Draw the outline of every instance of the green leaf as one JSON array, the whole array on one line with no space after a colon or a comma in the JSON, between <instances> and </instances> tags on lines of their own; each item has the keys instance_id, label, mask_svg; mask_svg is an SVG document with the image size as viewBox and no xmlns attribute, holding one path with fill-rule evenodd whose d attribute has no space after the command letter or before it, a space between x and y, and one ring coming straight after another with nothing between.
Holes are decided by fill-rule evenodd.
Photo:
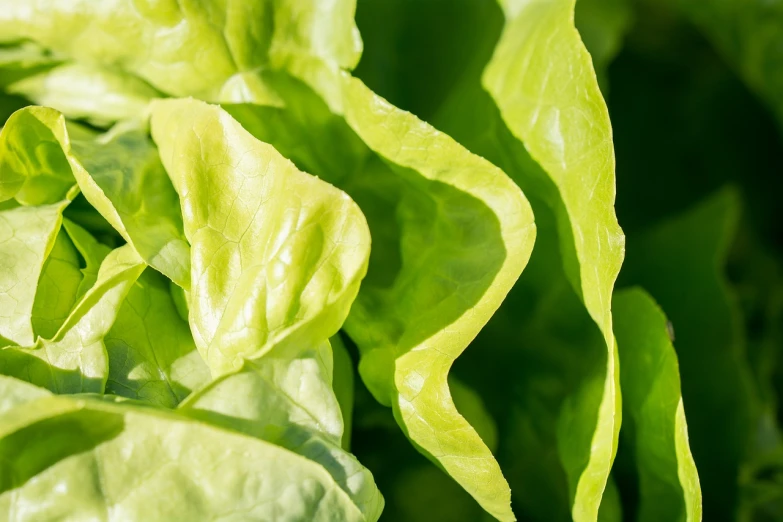
<instances>
[{"instance_id":1,"label":"green leaf","mask_svg":"<svg viewBox=\"0 0 783 522\"><path fill-rule=\"evenodd\" d=\"M7 197L14 195L19 202L30 205L46 203L55 195L60 196L65 187L72 187L75 180L85 197L120 234L126 241L134 246L148 264L166 275L178 284L187 288L189 283L188 246L182 230L182 219L177 205L178 197L164 171L155 148L144 131L131 125L119 126L112 131L96 138L93 133L76 126L67 126L61 113L49 108L32 107L21 110L12 117L0 137L0 198L7 185ZM20 150L22 154L7 153L3 155L4 150Z\"/></svg>"},{"instance_id":2,"label":"green leaf","mask_svg":"<svg viewBox=\"0 0 783 522\"><path fill-rule=\"evenodd\" d=\"M222 109L192 100L154 102L152 110L152 134L161 151L162 160L180 196L185 223L185 233L191 246L191 289L189 297L189 320L197 346L214 375L241 368L244 359L260 357L272 347L286 344L307 346L321 341L336 333L346 316L366 270L370 239L365 220L357 206L343 193L320 180L299 171L270 145L257 141Z\"/></svg>"},{"instance_id":3,"label":"green leaf","mask_svg":"<svg viewBox=\"0 0 783 522\"><path fill-rule=\"evenodd\" d=\"M722 274L728 250L734 234L739 210L737 194L730 190L723 190L686 212L664 222L629 244L627 268L623 275L623 282L642 285L663 308L673 325L682 381L683 405L688 414L688 427L692 452L698 469L703 494L705 520L732 516L737 510L739 469L751 446L751 431L758 417L758 406L742 342L739 311Z\"/></svg>"},{"instance_id":4,"label":"green leaf","mask_svg":"<svg viewBox=\"0 0 783 522\"><path fill-rule=\"evenodd\" d=\"M156 149L143 130L131 127L119 127L91 141L74 139L71 143L73 172L85 197L122 236L128 243L132 244L146 262L184 288L188 288L190 283L189 250L184 235L178 197L162 166Z\"/></svg>"},{"instance_id":5,"label":"green leaf","mask_svg":"<svg viewBox=\"0 0 783 522\"><path fill-rule=\"evenodd\" d=\"M75 303L80 296L79 291L83 278L80 267L79 255L65 229L60 228L51 250L48 255L42 269L39 279L32 311L32 326L35 336L49 339L54 336L68 316Z\"/></svg>"},{"instance_id":6,"label":"green leaf","mask_svg":"<svg viewBox=\"0 0 783 522\"><path fill-rule=\"evenodd\" d=\"M109 373L106 389L107 393L140 400L162 407L174 407L193 391L210 381L209 371L197 351L187 323L179 317L169 290L169 282L158 273L148 269L133 284L121 306L115 322L104 340L109 361Z\"/></svg>"},{"instance_id":7,"label":"green leaf","mask_svg":"<svg viewBox=\"0 0 783 522\"><path fill-rule=\"evenodd\" d=\"M41 274L47 258L56 242L62 219L62 212L68 201L36 207L19 207L0 211L0 292L0 336L15 344L32 345L36 339L33 327L33 312Z\"/></svg>"},{"instance_id":8,"label":"green leaf","mask_svg":"<svg viewBox=\"0 0 783 522\"><path fill-rule=\"evenodd\" d=\"M23 6L12 0L3 0L0 4L0 42L31 40L62 57L90 67L70 72L69 84L96 87L88 82L98 74L103 77L107 87L119 87L121 92L128 93L129 84L105 79L108 75L134 75L159 91L174 96L195 96L204 100L257 98L263 94L263 86L258 86L255 71L271 65L276 67L304 56L323 61L333 67L354 67L360 57L361 42L353 21L354 3L350 1L324 3L311 0L285 0L273 3L257 1L251 2L186 1L179 3L141 2L129 0L111 0L98 9L87 3L74 4L69 0L36 0ZM84 107L90 100L74 101Z\"/></svg>"},{"instance_id":9,"label":"green leaf","mask_svg":"<svg viewBox=\"0 0 783 522\"><path fill-rule=\"evenodd\" d=\"M508 487L489 449L451 403L446 379L449 367L492 314L526 263L534 237L532 214L523 196L503 173L411 115L393 107L346 74L335 75L311 62L300 80L281 76L266 80L285 96L288 110L248 106L228 107L232 113L261 140L267 140L307 169L346 190L364 210L374 239L368 275L344 328L363 352L359 372L378 401L393 407L399 424L418 448L440 464L490 512L502 519L511 519Z\"/></svg>"},{"instance_id":10,"label":"green leaf","mask_svg":"<svg viewBox=\"0 0 783 522\"><path fill-rule=\"evenodd\" d=\"M5 375L13 376L58 393L103 392L108 374L108 362L103 339L113 324L121 305L132 285L146 266L133 249L128 245L111 252L103 262L95 284L76 305L56 335L50 340L38 338L34 345L27 347L8 346L0 350L0 372Z\"/></svg>"},{"instance_id":11,"label":"green leaf","mask_svg":"<svg viewBox=\"0 0 783 522\"><path fill-rule=\"evenodd\" d=\"M332 390L332 353L327 341L313 347L275 346L261 358L246 362L239 372L226 375L217 379L183 403L181 411L214 424L238 430L290 450L322 465L361 511L366 520L377 521L383 508L383 500L369 471L340 446L343 424L338 402Z\"/></svg>"},{"instance_id":12,"label":"green leaf","mask_svg":"<svg viewBox=\"0 0 783 522\"><path fill-rule=\"evenodd\" d=\"M104 125L113 121L136 118L144 112L150 100L159 96L158 92L137 78L120 72L100 68L90 65L69 63L29 75L9 85L6 90L11 93L21 95L40 105L54 108L71 118L86 119L99 125Z\"/></svg>"},{"instance_id":13,"label":"green leaf","mask_svg":"<svg viewBox=\"0 0 783 522\"><path fill-rule=\"evenodd\" d=\"M39 205L52 204L64 200L75 183L66 155L61 145L67 138L63 117L56 111L42 107L27 107L12 114L0 132L0 202L14 197L22 205Z\"/></svg>"},{"instance_id":14,"label":"green leaf","mask_svg":"<svg viewBox=\"0 0 783 522\"><path fill-rule=\"evenodd\" d=\"M88 517L99 519L114 516L135 520L204 519L310 520L317 522L340 520L360 522L367 520L325 470L317 464L268 442L160 410L124 403L65 397L44 397L10 410L0 418L0 453L5 471L0 482L0 512L13 514L18 521L41 521Z\"/></svg>"},{"instance_id":15,"label":"green leaf","mask_svg":"<svg viewBox=\"0 0 783 522\"><path fill-rule=\"evenodd\" d=\"M615 328L621 362L621 379L625 423L621 436L627 435L635 455L640 487L640 505L637 519L641 522L665 520L678 521L700 521L702 517L701 494L697 470L689 447L688 432L680 389L679 366L669 332L670 326L664 314L648 294L638 287L615 293L613 301Z\"/></svg>"},{"instance_id":16,"label":"green leaf","mask_svg":"<svg viewBox=\"0 0 783 522\"><path fill-rule=\"evenodd\" d=\"M449 388L451 392L454 403L458 410L476 431L487 446L493 453L497 450L498 444L498 438L497 427L495 422L491 415L486 409L484 402L477 392L470 387L453 376L449 376Z\"/></svg>"},{"instance_id":17,"label":"green leaf","mask_svg":"<svg viewBox=\"0 0 783 522\"><path fill-rule=\"evenodd\" d=\"M556 0L544 2L501 2L506 20L493 53L479 79L468 75L442 108L435 122L474 150L504 168L534 201L534 209L538 217L545 204L555 215L557 236L566 276L604 336L604 361L600 367L586 361L583 367L591 369L577 389L572 390L558 422L560 452L568 477L573 519L578 522L595 520L616 448L619 425L619 380L611 315L611 293L623 256L624 240L614 213L615 181L611 126L589 57L573 24L574 1Z\"/></svg>"}]
</instances>

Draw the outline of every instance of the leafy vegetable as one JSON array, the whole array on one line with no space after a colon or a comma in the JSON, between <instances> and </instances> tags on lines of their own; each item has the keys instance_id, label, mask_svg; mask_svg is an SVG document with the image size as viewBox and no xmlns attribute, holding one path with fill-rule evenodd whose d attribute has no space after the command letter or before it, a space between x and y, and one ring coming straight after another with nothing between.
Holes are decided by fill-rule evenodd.
<instances>
[{"instance_id":1,"label":"leafy vegetable","mask_svg":"<svg viewBox=\"0 0 783 522\"><path fill-rule=\"evenodd\" d=\"M640 496L639 520L702 520L701 494L696 467L690 452L683 402L680 392L677 358L671 343L671 326L653 300L643 290L632 288L616 294L613 302L620 356L623 362L621 369L621 382L624 392L625 424L622 429L633 438L630 444L636 457L639 476Z\"/></svg>"},{"instance_id":2,"label":"leafy vegetable","mask_svg":"<svg viewBox=\"0 0 783 522\"><path fill-rule=\"evenodd\" d=\"M783 520L783 438L781 434L783 279L779 123L776 58L781 47L777 8L762 2L581 0L318 0L0 1L0 520L342 520L614 522L621 520Z\"/></svg>"}]
</instances>

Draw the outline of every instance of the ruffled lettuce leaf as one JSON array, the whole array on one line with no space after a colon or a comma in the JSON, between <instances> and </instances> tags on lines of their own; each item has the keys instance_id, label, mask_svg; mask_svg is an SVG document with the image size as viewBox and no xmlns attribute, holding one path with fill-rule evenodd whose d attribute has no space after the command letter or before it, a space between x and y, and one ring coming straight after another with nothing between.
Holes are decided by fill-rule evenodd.
<instances>
[{"instance_id":1,"label":"ruffled lettuce leaf","mask_svg":"<svg viewBox=\"0 0 783 522\"><path fill-rule=\"evenodd\" d=\"M40 205L53 204L64 200L75 183L68 162L61 145L62 141L67 139L62 116L55 111L41 107L28 107L15 112L6 122L0 134L0 202L15 198L21 205Z\"/></svg>"},{"instance_id":2,"label":"ruffled lettuce leaf","mask_svg":"<svg viewBox=\"0 0 783 522\"><path fill-rule=\"evenodd\" d=\"M452 141L403 112L395 110L341 70L355 66L361 45L353 20L354 3L348 1L329 4L299 2L223 4L187 2L169 6L141 7L126 0L119 0L96 10L83 3L43 1L35 5L43 15L31 18L29 9L5 4L0 23L4 41L32 40L71 63L114 70L137 77L165 95L195 95L208 100L252 101L270 108L284 106L286 131L271 139L264 133L254 132L297 162L298 166L325 178L351 193L370 217L375 245L370 275L377 286L360 295L348 329L366 355L362 373L379 399L394 406L401 424L414 442L443 466L495 513L508 520L508 489L490 452L450 403L446 381L449 366L494 311L526 262L533 240L532 215L523 197L497 169L467 153ZM272 84L279 72L304 86L305 94L288 93ZM306 118L305 132L288 122L306 114L314 103L322 115ZM387 219L377 219L393 208L407 224L403 232ZM202 350L209 341L194 327L196 343ZM283 145L293 141L301 153L293 154ZM392 195L405 193L404 203L397 204ZM357 167L376 176L355 176ZM186 59L198 47L199 60ZM192 288L191 310L198 305ZM60 38L63 30L73 32L68 38Z\"/></svg>"},{"instance_id":3,"label":"ruffled lettuce leaf","mask_svg":"<svg viewBox=\"0 0 783 522\"><path fill-rule=\"evenodd\" d=\"M369 231L360 210L345 194L326 183L300 171L269 145L256 140L221 108L192 100L156 102L152 108L151 129L171 178L181 196L186 234L191 245L192 275L188 314L197 346L216 378L186 401L180 411L215 424L242 431L295 452L323 465L368 520L377 520L384 504L368 470L341 448L343 422L339 403L332 389L333 366L331 349L326 339L336 333L348 313L366 269L369 256Z\"/></svg>"},{"instance_id":4,"label":"ruffled lettuce leaf","mask_svg":"<svg viewBox=\"0 0 783 522\"><path fill-rule=\"evenodd\" d=\"M554 265L563 264L567 278L604 336L603 356L593 351L592 334L583 325L583 339L561 344L584 347L580 350L564 350L552 359L561 363L547 367L520 349L518 364L541 372L536 377L562 383L560 391L549 390L549 400L540 405L551 412L533 414L535 430L522 423L508 428L513 434L528 429L527 444L534 448L552 447L551 439L557 438L560 457L541 451L527 451L528 456L514 455L527 465L527 480L513 490L527 516L549 521L567 516L554 510L555 502L541 502L534 492L544 490L553 495L561 489L559 459L566 468L574 520L594 520L613 459L619 425L619 390L610 312L612 287L623 257L623 239L614 214L614 162L608 113L598 90L590 60L573 25L573 1L501 2L502 12L492 10L486 3L455 2L444 8L448 19L462 20L478 30L444 36L461 52L436 54L442 46L418 17L438 19L438 13L413 2L359 4L358 17L375 27L398 24L367 38L367 61L356 71L389 90L392 101L399 100L433 121L435 125L508 172L530 198L539 225L549 211L555 213L554 227L540 227L539 243L548 232L559 238L559 251L550 256L548 247L539 250L543 277L559 288L561 277ZM508 302L506 307L516 307L516 323L530 323L506 334L501 326L493 335L517 346L538 342L545 351L558 336L541 334L554 328L544 316L525 318L531 304ZM540 299L545 310L558 293L525 281L530 274L525 272L517 290L521 298ZM387 66L407 83L427 84L426 88L407 89L385 79ZM414 57L404 41L410 33L425 57ZM562 362L573 356L587 372L563 372L571 365ZM533 472L532 459L537 462L552 480L541 480L542 472ZM581 313L569 307L572 323L581 324ZM522 480L526 465L516 465L514 471ZM393 60L402 49L410 60ZM486 343L497 351L498 342ZM382 37L395 34L398 40Z\"/></svg>"},{"instance_id":5,"label":"ruffled lettuce leaf","mask_svg":"<svg viewBox=\"0 0 783 522\"><path fill-rule=\"evenodd\" d=\"M152 134L161 151L162 160L181 198L186 235L191 246L190 322L197 347L215 375L240 368L246 358L258 358L274 346L315 344L336 333L346 316L366 270L370 239L365 220L357 206L342 192L314 177L299 171L271 146L254 138L222 109L192 100L157 101L152 110Z\"/></svg>"},{"instance_id":6,"label":"ruffled lettuce leaf","mask_svg":"<svg viewBox=\"0 0 783 522\"><path fill-rule=\"evenodd\" d=\"M114 322L120 307L129 290L146 266L132 247L126 245L111 252L102 263L95 284L74 307L69 316L52 339L37 338L34 344L27 346L7 346L0 350L0 372L48 389L58 393L103 392L108 374L108 361L103 339Z\"/></svg>"},{"instance_id":7,"label":"ruffled lettuce leaf","mask_svg":"<svg viewBox=\"0 0 783 522\"><path fill-rule=\"evenodd\" d=\"M7 92L23 96L39 105L53 108L67 115L71 118L87 120L98 125L107 125L114 121L136 118L145 111L150 100L157 97L159 93L137 77L113 70L80 63L67 63L32 74L29 73L6 87Z\"/></svg>"},{"instance_id":8,"label":"ruffled lettuce leaf","mask_svg":"<svg viewBox=\"0 0 783 522\"><path fill-rule=\"evenodd\" d=\"M332 354L328 341L312 348L296 347L295 351L275 349L255 361L247 361L241 371L220 377L188 399L180 409L188 415L249 434L287 449L322 465L357 506L366 520L374 521L380 517L384 502L370 472L341 447L343 423L339 405L332 389Z\"/></svg>"},{"instance_id":9,"label":"ruffled lettuce leaf","mask_svg":"<svg viewBox=\"0 0 783 522\"><path fill-rule=\"evenodd\" d=\"M5 339L2 344L32 345L37 337L34 328L34 310L40 280L49 255L55 246L62 221L62 212L68 201L34 207L17 207L0 211L0 264L3 268L0 274L0 338ZM49 288L49 283L44 279L42 291L46 292ZM52 298L42 293L42 298ZM60 315L49 309L53 315ZM39 301L39 311L43 304Z\"/></svg>"},{"instance_id":10,"label":"ruffled lettuce leaf","mask_svg":"<svg viewBox=\"0 0 783 522\"><path fill-rule=\"evenodd\" d=\"M541 196L555 212L565 273L603 334L607 351L604 384L589 447L576 449L585 442L575 439L564 460L570 483L574 521L594 520L616 448L619 425L619 391L615 341L612 331L611 300L612 288L622 262L624 243L614 212L614 156L608 112L599 91L589 57L573 25L573 2L565 0L549 2L504 2L506 25L482 78L482 84L491 95L509 129L547 174L547 178L538 182L543 186ZM584 420L580 410L593 407L592 392L577 398L572 411L566 409L562 423L575 423L576 434Z\"/></svg>"},{"instance_id":11,"label":"ruffled lettuce leaf","mask_svg":"<svg viewBox=\"0 0 783 522\"><path fill-rule=\"evenodd\" d=\"M6 471L0 482L0 511L21 521L42 521L89 517L102 519L110 515L135 520L254 518L263 520L368 521L346 494L321 466L291 452L262 440L161 410L126 402L113 402L91 398L47 396L24 383L2 379L0 386L15 399L3 399L3 412L0 418L0 452Z\"/></svg>"},{"instance_id":12,"label":"ruffled lettuce leaf","mask_svg":"<svg viewBox=\"0 0 783 522\"><path fill-rule=\"evenodd\" d=\"M672 328L662 311L648 294L638 287L616 292L613 301L616 334L621 365L621 384L623 391L624 422L620 437L629 444L631 454L635 456L639 488L639 507L635 518L641 522L665 520L689 522L702 520L702 504L698 473L689 447L688 432L681 392L677 356L672 345Z\"/></svg>"},{"instance_id":13,"label":"ruffled lettuce leaf","mask_svg":"<svg viewBox=\"0 0 783 522\"><path fill-rule=\"evenodd\" d=\"M39 205L62 199L76 183L86 198L128 243L132 244L147 263L185 288L189 284L188 249L182 229L182 218L177 204L178 198L160 162L157 151L143 130L130 125L122 126L104 135L98 136L80 127L67 125L61 113L45 107L29 107L16 112L3 129L0 143L0 199L13 197L23 205Z\"/></svg>"},{"instance_id":14,"label":"ruffled lettuce leaf","mask_svg":"<svg viewBox=\"0 0 783 522\"><path fill-rule=\"evenodd\" d=\"M221 99L274 99L274 93L268 92L256 73L259 69L279 67L300 56L312 57L335 67L355 67L361 51L361 41L353 23L354 5L352 1L324 2L289 0L271 3L263 1L195 1L153 3L124 0L110 0L97 9L90 1L40 0L22 5L10 0L0 3L0 42L12 46L29 39L47 51L54 51L65 65L23 84L19 90L43 101L55 95L58 108L74 116L93 116L90 96L96 93L105 100L112 92L111 111L101 112L100 117L126 116L129 109L150 94L143 83L164 94L178 97L193 96L210 101ZM65 85L59 85L56 94L46 87L59 76Z\"/></svg>"},{"instance_id":15,"label":"ruffled lettuce leaf","mask_svg":"<svg viewBox=\"0 0 783 522\"><path fill-rule=\"evenodd\" d=\"M419 449L439 463L490 512L502 519L509 519L508 488L490 451L451 403L447 382L448 368L497 307L526 262L534 235L531 210L513 184L498 170L407 113L394 108L351 77L314 66L299 79L280 74L266 80L286 96L286 108L234 105L226 108L255 135L271 143L299 165L346 190L365 212L374 241L368 274L344 328L363 352L359 372L378 401L393 407L399 424Z\"/></svg>"},{"instance_id":16,"label":"ruffled lettuce leaf","mask_svg":"<svg viewBox=\"0 0 783 522\"><path fill-rule=\"evenodd\" d=\"M675 345L680 365L683 403L688 415L688 428L692 453L698 468L704 501L704 518L708 520L734 517L738 509L738 483L742 464L752 447L752 434L758 418L758 401L743 345L740 314L723 272L738 218L739 204L737 193L728 189L719 192L688 211L665 221L629 244L627 265L623 275L624 282L642 285L663 308L672 324L676 339Z\"/></svg>"}]
</instances>

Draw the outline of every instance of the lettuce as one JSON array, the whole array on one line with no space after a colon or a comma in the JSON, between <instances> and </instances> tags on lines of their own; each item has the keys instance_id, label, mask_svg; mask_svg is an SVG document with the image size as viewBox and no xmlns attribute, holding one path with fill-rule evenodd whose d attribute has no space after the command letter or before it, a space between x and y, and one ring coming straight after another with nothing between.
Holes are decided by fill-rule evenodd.
<instances>
[{"instance_id":1,"label":"lettuce","mask_svg":"<svg viewBox=\"0 0 783 522\"><path fill-rule=\"evenodd\" d=\"M0 0L0 520L285 520L538 521L775 520L783 516L780 351L783 284L774 168L783 156L768 114L744 91L743 81L778 115L775 62L779 36L773 7L725 2L590 0L358 0L145 1ZM707 42L738 72L725 68Z\"/></svg>"}]
</instances>

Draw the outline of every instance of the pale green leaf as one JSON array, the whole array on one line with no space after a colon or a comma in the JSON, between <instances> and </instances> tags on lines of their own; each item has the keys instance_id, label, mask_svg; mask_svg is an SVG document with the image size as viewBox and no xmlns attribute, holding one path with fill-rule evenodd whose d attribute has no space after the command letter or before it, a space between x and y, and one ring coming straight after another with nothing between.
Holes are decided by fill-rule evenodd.
<instances>
[{"instance_id":1,"label":"pale green leaf","mask_svg":"<svg viewBox=\"0 0 783 522\"><path fill-rule=\"evenodd\" d=\"M0 373L18 378L59 393L103 392L108 374L108 361L103 339L113 324L122 303L131 287L146 266L132 247L126 245L111 252L102 263L95 285L83 296L52 340L38 339L34 345L27 347L8 346L0 350Z\"/></svg>"},{"instance_id":2,"label":"pale green leaf","mask_svg":"<svg viewBox=\"0 0 783 522\"><path fill-rule=\"evenodd\" d=\"M55 243L62 220L62 212L68 202L64 201L59 203L35 207L19 207L0 211L0 320L0 336L16 344L23 345L32 345L35 341L35 333L33 329L32 316L40 277L47 258Z\"/></svg>"},{"instance_id":3,"label":"pale green leaf","mask_svg":"<svg viewBox=\"0 0 783 522\"><path fill-rule=\"evenodd\" d=\"M27 107L12 114L0 132L0 202L15 197L22 205L37 205L52 204L63 200L71 189L75 182L61 145L67 138L64 122L61 114L54 110L42 107Z\"/></svg>"},{"instance_id":4,"label":"pale green leaf","mask_svg":"<svg viewBox=\"0 0 783 522\"><path fill-rule=\"evenodd\" d=\"M14 408L0 417L0 455L6 471L0 480L0 513L20 522L44 522L68 519L106 519L116 517L129 520L290 520L363 522L367 520L325 470L317 464L268 442L160 410L123 403L64 397L45 397L27 402L23 408Z\"/></svg>"},{"instance_id":5,"label":"pale green leaf","mask_svg":"<svg viewBox=\"0 0 783 522\"><path fill-rule=\"evenodd\" d=\"M303 173L270 146L255 139L222 109L192 100L154 102L152 112L152 132L168 172L180 196L186 235L191 246L191 286L189 298L189 317L196 344L214 375L241 368L245 358L256 358L280 344L310 345L334 335L344 320L366 270L370 240L366 223L357 206L344 194L323 181Z\"/></svg>"},{"instance_id":6,"label":"pale green leaf","mask_svg":"<svg viewBox=\"0 0 783 522\"><path fill-rule=\"evenodd\" d=\"M246 362L240 371L219 378L183 403L181 410L188 414L215 424L238 430L288 449L322 465L362 512L367 521L378 520L383 508L383 500L370 472L340 446L343 424L339 405L331 388L332 374L332 354L328 341L311 348L294 346L274 347L261 358Z\"/></svg>"},{"instance_id":7,"label":"pale green leaf","mask_svg":"<svg viewBox=\"0 0 783 522\"><path fill-rule=\"evenodd\" d=\"M663 520L686 522L702 521L701 493L698 473L689 447L688 432L680 387L679 365L670 336L670 327L665 315L649 295L638 287L616 293L614 300L615 329L621 362L621 384L623 393L626 427L636 461L640 488L640 505L636 520L640 522L653 522Z\"/></svg>"},{"instance_id":8,"label":"pale green leaf","mask_svg":"<svg viewBox=\"0 0 783 522\"><path fill-rule=\"evenodd\" d=\"M98 124L106 124L113 121L136 118L143 114L150 100L160 95L138 78L119 72L84 64L69 63L29 75L9 85L6 89L9 93L22 95L39 105L51 107L65 114L70 118L86 119Z\"/></svg>"}]
</instances>

